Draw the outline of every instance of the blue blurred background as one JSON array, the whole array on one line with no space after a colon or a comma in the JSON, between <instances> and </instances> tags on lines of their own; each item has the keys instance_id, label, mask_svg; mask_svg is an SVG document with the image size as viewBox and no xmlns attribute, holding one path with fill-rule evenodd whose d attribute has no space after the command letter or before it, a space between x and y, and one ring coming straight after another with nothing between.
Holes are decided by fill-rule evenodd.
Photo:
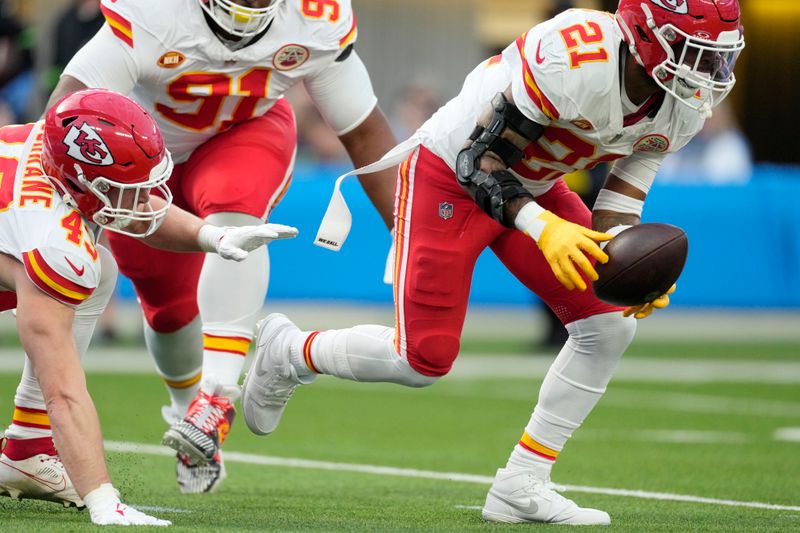
<instances>
[{"instance_id":1,"label":"blue blurred background","mask_svg":"<svg viewBox=\"0 0 800 533\"><path fill-rule=\"evenodd\" d=\"M737 65L738 85L701 134L690 145L664 165L647 200L643 220L673 223L688 231L691 251L672 308L727 308L750 311L800 309L800 209L800 136L794 132L800 121L800 107L793 95L800 93L800 79L796 65L800 41L800 3L795 0L740 0L748 44ZM353 0L359 28L357 51L369 68L374 88L398 138L404 138L443 103L456 94L466 73L533 25L568 7L615 10L616 0L406 0ZM354 217L354 229L342 251L336 254L311 245L336 177L351 168L340 145L300 86L288 94L298 118L299 157L291 188L271 219L301 228L300 238L272 248L271 300L390 303L391 289L381 281L390 238L354 179L343 188ZM98 0L0 0L0 124L36 120L66 61L103 23ZM530 306L536 299L514 280L489 252L476 267L472 303ZM605 174L575 174L567 182L590 203ZM130 302L134 297L129 281L120 281L119 297Z\"/></svg>"}]
</instances>

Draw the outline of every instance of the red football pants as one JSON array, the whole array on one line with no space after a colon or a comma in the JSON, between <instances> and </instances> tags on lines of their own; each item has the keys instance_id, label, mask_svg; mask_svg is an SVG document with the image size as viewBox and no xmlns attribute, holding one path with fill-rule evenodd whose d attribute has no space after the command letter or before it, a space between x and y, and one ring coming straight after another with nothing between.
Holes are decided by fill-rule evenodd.
<instances>
[{"instance_id":1,"label":"red football pants","mask_svg":"<svg viewBox=\"0 0 800 533\"><path fill-rule=\"evenodd\" d=\"M487 245L516 278L543 300L565 324L598 314L622 309L598 300L590 288L584 292L567 290L556 278L535 242L518 230L504 227L482 211L456 181L454 173L443 160L421 146L400 166L395 201L396 256L394 265L396 320L395 347L414 369L425 375L440 376L449 371L459 351L461 335L475 262ZM567 220L591 228L591 213L578 196L560 179L548 192L536 198L538 204Z\"/></svg>"},{"instance_id":2,"label":"red football pants","mask_svg":"<svg viewBox=\"0 0 800 533\"><path fill-rule=\"evenodd\" d=\"M211 139L196 149L187 161L176 166L168 184L174 198L174 204L202 218L217 212L243 213L266 220L289 186L296 144L296 131L294 115L288 101L281 99L264 115L236 125ZM158 332L169 333L186 325L199 314L196 297L196 291L205 253L175 253L148 247L134 238L108 231L108 240L121 272L132 280L148 324Z\"/></svg>"}]
</instances>

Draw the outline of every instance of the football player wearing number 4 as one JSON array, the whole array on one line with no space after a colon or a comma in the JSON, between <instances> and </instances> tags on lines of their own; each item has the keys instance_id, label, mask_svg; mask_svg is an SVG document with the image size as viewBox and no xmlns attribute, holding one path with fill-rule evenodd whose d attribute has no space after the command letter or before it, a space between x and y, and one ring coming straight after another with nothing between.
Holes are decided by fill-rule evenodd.
<instances>
[{"instance_id":1,"label":"football player wearing number 4","mask_svg":"<svg viewBox=\"0 0 800 533\"><path fill-rule=\"evenodd\" d=\"M170 0L102 0L101 7L107 23L67 66L52 99L83 86L110 88L130 95L154 116L176 161L175 171L168 184L178 205L214 224L229 226L258 223L265 220L287 189L292 173L296 146L294 116L282 95L293 85L302 82L330 126L336 131L356 166L362 166L384 154L396 143L375 98L367 71L353 48L358 28L349 0ZM177 449L177 479L182 492L213 491L225 475L219 450L233 420L237 386L258 314L263 306L269 279L269 262L266 248L254 254L246 261L232 266L211 255L176 255L148 249L125 236L112 236L109 243L122 272L133 281L146 318L145 338L170 395L172 404L161 411L170 425L163 442ZM394 171L365 177L362 184L388 226L392 222Z\"/></svg>"},{"instance_id":2,"label":"football player wearing number 4","mask_svg":"<svg viewBox=\"0 0 800 533\"><path fill-rule=\"evenodd\" d=\"M86 352L94 326L113 292L118 271L109 251L97 245L98 226L165 249L214 252L226 259L243 260L249 252L274 240L296 236L296 229L275 224L236 228L215 227L171 204L172 197L165 185L174 166L157 126L144 109L123 95L98 88L73 93L55 104L41 122L0 128L0 275L0 310L15 309L19 336L27 356L20 385L16 391L12 423L5 432L0 460L0 495L43 500L88 507L93 524L144 525L169 525L168 521L157 519L122 504L106 470L98 419L80 365L80 356Z\"/></svg>"},{"instance_id":3,"label":"football player wearing number 4","mask_svg":"<svg viewBox=\"0 0 800 533\"><path fill-rule=\"evenodd\" d=\"M623 353L634 336L636 320L669 303L666 295L645 306L623 310L599 301L589 288L597 276L592 261L608 261L600 245L626 226L639 223L643 201L664 155L682 147L700 130L706 116L734 85L733 65L744 44L737 0L621 0L616 14L572 9L532 28L498 55L482 63L466 78L461 93L438 111L412 138L383 159L387 166L412 150L400 167L396 193L395 329L371 324L330 331L302 331L283 315L270 315L258 326L256 357L243 385L242 411L249 428L260 435L273 432L296 385L311 383L318 373L354 380L391 382L414 387L428 386L449 371L458 353L474 263L487 246L523 284L542 298L565 323L570 336L543 380L537 405L505 467L498 470L483 507L483 518L490 521L574 524L609 524L607 512L580 507L558 493L550 479L551 469L565 445L602 396ZM564 173L617 159L591 214L560 178ZM327 215L319 232L325 242L341 242L343 233ZM470 437L457 434L451 442Z\"/></svg>"}]
</instances>

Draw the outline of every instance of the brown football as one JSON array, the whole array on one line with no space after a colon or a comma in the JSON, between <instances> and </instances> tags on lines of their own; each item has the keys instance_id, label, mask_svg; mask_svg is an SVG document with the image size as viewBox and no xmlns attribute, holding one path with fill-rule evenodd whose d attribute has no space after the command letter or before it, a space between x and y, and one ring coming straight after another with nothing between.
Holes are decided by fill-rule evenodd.
<instances>
[{"instance_id":1,"label":"brown football","mask_svg":"<svg viewBox=\"0 0 800 533\"><path fill-rule=\"evenodd\" d=\"M609 255L609 261L605 264L596 263L596 270L600 278L593 283L594 293L602 300L613 305L626 306L635 306L651 301L666 292L679 277L686 261L688 250L688 240L685 232L676 226L660 223L646 223L634 226L621 232L608 243L604 250Z\"/></svg>"}]
</instances>

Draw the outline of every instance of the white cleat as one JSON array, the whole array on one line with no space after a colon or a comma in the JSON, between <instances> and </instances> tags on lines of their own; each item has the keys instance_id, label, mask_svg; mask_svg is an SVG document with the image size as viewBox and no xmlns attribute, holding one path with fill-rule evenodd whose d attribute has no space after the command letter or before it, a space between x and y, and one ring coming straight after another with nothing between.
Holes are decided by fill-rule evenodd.
<instances>
[{"instance_id":1,"label":"white cleat","mask_svg":"<svg viewBox=\"0 0 800 533\"><path fill-rule=\"evenodd\" d=\"M268 435L276 429L289 399L298 385L311 383L316 376L315 374L299 377L296 370L291 363L291 343L301 331L283 314L270 314L257 325L255 357L243 383L242 394L242 414L249 429L254 433L260 435Z\"/></svg>"},{"instance_id":2,"label":"white cleat","mask_svg":"<svg viewBox=\"0 0 800 533\"><path fill-rule=\"evenodd\" d=\"M517 523L540 523L578 525L609 525L612 521L607 513L599 510L579 507L575 502L560 495L556 490L556 486L547 478L538 477L533 471L499 469L487 496L482 513L483 519L492 522Z\"/></svg>"},{"instance_id":3,"label":"white cleat","mask_svg":"<svg viewBox=\"0 0 800 533\"><path fill-rule=\"evenodd\" d=\"M59 457L45 454L38 454L26 459L15 461L2 454L0 458L0 495L7 495L14 499L33 499L51 501L63 504L66 507L75 506L80 508L84 507L84 503L77 493Z\"/></svg>"}]
</instances>

